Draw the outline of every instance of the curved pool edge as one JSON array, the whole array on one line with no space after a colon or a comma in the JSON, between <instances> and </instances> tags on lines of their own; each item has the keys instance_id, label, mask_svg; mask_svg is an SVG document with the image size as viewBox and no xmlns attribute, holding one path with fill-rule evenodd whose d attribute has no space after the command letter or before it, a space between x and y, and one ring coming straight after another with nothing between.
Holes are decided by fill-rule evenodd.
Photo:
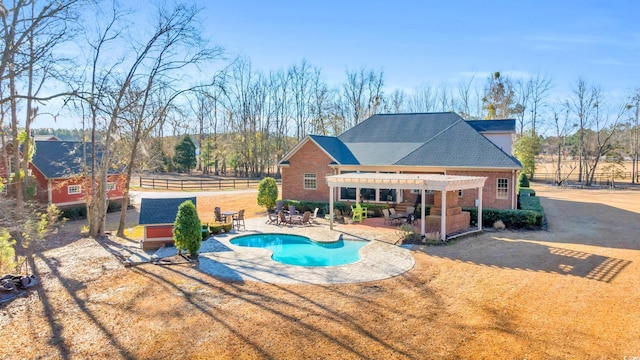
<instances>
[{"instance_id":1,"label":"curved pool edge","mask_svg":"<svg viewBox=\"0 0 640 360\"><path fill-rule=\"evenodd\" d=\"M200 254L199 266L200 270L213 276L233 281L250 281L283 284L342 284L368 282L386 279L397 276L415 267L415 261L409 249L370 239L367 244L360 249L361 259L355 263L333 266L318 266L308 267L283 264L275 261L264 254L272 252L266 249L241 247L230 244L230 240L236 237L246 235L263 234L268 232L254 231L250 231L216 238L214 239L229 247L231 251L204 252ZM316 241L317 236L343 234L321 227L315 227L313 237L293 231L284 235L301 235ZM368 241L353 237L354 240ZM241 248L240 252L233 248Z\"/></svg>"}]
</instances>

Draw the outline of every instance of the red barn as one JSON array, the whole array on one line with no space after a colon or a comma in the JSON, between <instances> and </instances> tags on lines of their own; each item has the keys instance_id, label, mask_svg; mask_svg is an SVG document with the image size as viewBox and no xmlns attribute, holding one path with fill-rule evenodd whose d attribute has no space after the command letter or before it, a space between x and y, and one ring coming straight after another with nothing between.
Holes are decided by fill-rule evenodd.
<instances>
[{"instance_id":1,"label":"red barn","mask_svg":"<svg viewBox=\"0 0 640 360\"><path fill-rule=\"evenodd\" d=\"M66 207L82 205L86 203L86 198L90 189L90 178L83 176L86 172L85 167L90 166L92 147L90 143L84 143L76 141L52 141L35 141L36 151L30 164L31 174L37 183L35 195L40 202L54 204L60 207ZM110 202L121 202L124 194L125 179L126 175L119 169L111 169L107 177L107 197Z\"/></svg>"}]
</instances>

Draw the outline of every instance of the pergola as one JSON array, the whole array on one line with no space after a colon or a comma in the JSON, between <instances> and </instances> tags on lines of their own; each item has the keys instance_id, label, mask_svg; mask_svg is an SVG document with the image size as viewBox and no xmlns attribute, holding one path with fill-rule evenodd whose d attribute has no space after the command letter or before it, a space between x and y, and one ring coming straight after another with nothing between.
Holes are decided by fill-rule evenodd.
<instances>
[{"instance_id":1,"label":"pergola","mask_svg":"<svg viewBox=\"0 0 640 360\"><path fill-rule=\"evenodd\" d=\"M421 189L421 198L424 199L426 190L442 191L442 197L441 238L444 242L446 238L446 192L451 191L469 189L474 188L478 189L478 197L477 201L478 213L478 229L482 229L482 189L487 178L483 177L428 174L401 174L379 173L350 173L346 174L332 175L326 177L330 190L330 228L333 229L333 221L334 213L333 206L335 193L334 188L339 187L348 187L357 189L356 194L359 194L361 188L388 189ZM425 236L425 202L421 200L421 235ZM358 195L355 202L359 202Z\"/></svg>"}]
</instances>

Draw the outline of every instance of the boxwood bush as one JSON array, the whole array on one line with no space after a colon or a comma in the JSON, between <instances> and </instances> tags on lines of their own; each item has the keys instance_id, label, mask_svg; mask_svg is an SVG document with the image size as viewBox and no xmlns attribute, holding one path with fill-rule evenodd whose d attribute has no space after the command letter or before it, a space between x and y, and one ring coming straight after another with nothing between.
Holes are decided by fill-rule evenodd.
<instances>
[{"instance_id":1,"label":"boxwood bush","mask_svg":"<svg viewBox=\"0 0 640 360\"><path fill-rule=\"evenodd\" d=\"M536 228L542 225L543 213L538 213L537 211L529 210L496 209L495 209L483 209L483 227L491 227L496 221L501 220L505 225L507 229L525 229ZM477 226L477 208L473 207L464 207L462 210L470 212L471 222L471 226Z\"/></svg>"}]
</instances>

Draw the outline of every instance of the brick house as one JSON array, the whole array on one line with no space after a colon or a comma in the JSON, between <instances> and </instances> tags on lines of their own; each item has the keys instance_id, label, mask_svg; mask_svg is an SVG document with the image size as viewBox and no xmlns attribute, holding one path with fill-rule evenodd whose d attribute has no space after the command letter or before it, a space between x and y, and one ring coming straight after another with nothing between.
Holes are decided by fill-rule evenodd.
<instances>
[{"instance_id":1,"label":"brick house","mask_svg":"<svg viewBox=\"0 0 640 360\"><path fill-rule=\"evenodd\" d=\"M283 157L279 163L282 175L282 199L329 201L331 195L325 176L354 173L432 174L483 177L487 178L482 191L482 202L486 208L516 209L516 181L518 173L522 168L520 162L511 155L512 137L515 132L515 120L481 120L467 121L451 111L441 113L383 114L374 115L336 137L308 135ZM364 187L358 189L360 198L356 199L356 188L341 187L334 190L334 197L337 201L384 203L415 203L420 192L410 189L370 189ZM456 191L457 203L461 206L477 206L478 189L465 189ZM434 204L434 192L425 194L425 204Z\"/></svg>"}]
</instances>

